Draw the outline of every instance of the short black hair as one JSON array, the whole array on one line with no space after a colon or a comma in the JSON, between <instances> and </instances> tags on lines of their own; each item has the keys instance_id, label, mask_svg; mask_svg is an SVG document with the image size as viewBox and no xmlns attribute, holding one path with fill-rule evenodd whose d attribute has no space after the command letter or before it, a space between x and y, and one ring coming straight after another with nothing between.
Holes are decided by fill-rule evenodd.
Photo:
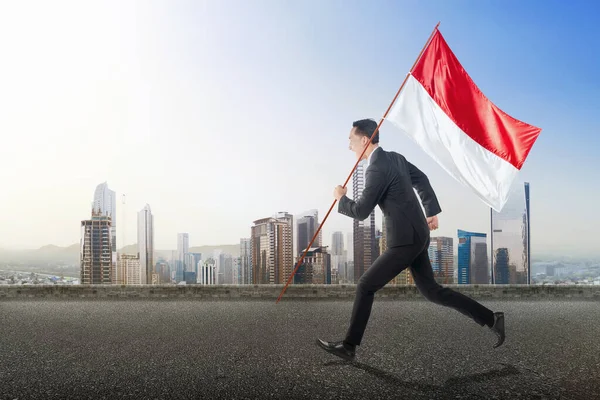
<instances>
[{"instance_id":1,"label":"short black hair","mask_svg":"<svg viewBox=\"0 0 600 400\"><path fill-rule=\"evenodd\" d=\"M370 139L373 135L377 127L377 123L372 119L364 119L358 120L353 122L352 126L356 129L356 134L368 137ZM379 141L379 130L374 138L373 137L372 143L376 145Z\"/></svg>"}]
</instances>

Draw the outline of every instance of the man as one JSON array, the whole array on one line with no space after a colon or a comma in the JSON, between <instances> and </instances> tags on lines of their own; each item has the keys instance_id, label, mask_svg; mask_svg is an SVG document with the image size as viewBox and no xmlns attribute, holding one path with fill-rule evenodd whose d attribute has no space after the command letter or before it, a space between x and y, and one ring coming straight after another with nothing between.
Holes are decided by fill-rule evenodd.
<instances>
[{"instance_id":1,"label":"man","mask_svg":"<svg viewBox=\"0 0 600 400\"><path fill-rule=\"evenodd\" d=\"M361 277L358 283L349 327L345 339L338 342L327 342L317 338L317 344L328 352L349 360L354 359L356 346L360 345L371 311L375 293L405 269L409 267L419 292L429 301L452 308L471 318L481 326L488 325L498 338L495 348L501 345L505 340L504 317L502 312L493 312L469 297L440 285L435 281L428 253L430 231L438 228L438 215L441 211L438 201L426 175L396 152L388 152L379 147L378 133L369 145L362 158L368 162L365 179L365 187L359 199L355 201L346 196L347 189L338 185L334 190L334 197L339 201L338 212L358 220L365 220L378 204L386 221L387 249ZM354 122L349 137L349 147L359 158L377 128L375 121L368 119ZM425 217L412 187L417 190L425 211Z\"/></svg>"}]
</instances>

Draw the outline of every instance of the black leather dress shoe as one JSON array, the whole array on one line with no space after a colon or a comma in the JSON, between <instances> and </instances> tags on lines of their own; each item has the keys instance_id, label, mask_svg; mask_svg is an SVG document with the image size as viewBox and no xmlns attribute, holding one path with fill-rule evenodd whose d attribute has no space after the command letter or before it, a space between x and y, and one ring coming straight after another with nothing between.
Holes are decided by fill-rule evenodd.
<instances>
[{"instance_id":1,"label":"black leather dress shoe","mask_svg":"<svg viewBox=\"0 0 600 400\"><path fill-rule=\"evenodd\" d=\"M502 312L494 312L494 324L490 329L495 333L498 338L497 342L494 346L495 349L504 343L505 339L505 334L504 313Z\"/></svg>"},{"instance_id":2,"label":"black leather dress shoe","mask_svg":"<svg viewBox=\"0 0 600 400\"><path fill-rule=\"evenodd\" d=\"M355 349L352 349L344 345L342 341L336 342L330 342L324 341L320 339L317 339L317 344L326 351L337 356L350 361L354 360L355 356Z\"/></svg>"}]
</instances>

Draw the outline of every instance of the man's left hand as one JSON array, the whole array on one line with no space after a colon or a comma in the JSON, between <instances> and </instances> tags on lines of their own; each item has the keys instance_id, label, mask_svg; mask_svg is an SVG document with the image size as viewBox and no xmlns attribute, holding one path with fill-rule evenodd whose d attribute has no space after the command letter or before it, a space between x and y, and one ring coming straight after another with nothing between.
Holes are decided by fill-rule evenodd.
<instances>
[{"instance_id":1,"label":"man's left hand","mask_svg":"<svg viewBox=\"0 0 600 400\"><path fill-rule=\"evenodd\" d=\"M348 189L343 187L339 185L334 189L334 198L339 201L342 197L346 195Z\"/></svg>"}]
</instances>

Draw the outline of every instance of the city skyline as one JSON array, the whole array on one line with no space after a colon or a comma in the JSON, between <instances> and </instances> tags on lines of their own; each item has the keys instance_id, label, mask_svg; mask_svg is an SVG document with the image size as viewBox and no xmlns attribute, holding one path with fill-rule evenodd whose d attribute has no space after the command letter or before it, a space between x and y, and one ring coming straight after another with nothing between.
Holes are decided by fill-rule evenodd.
<instances>
[{"instance_id":1,"label":"city skyline","mask_svg":"<svg viewBox=\"0 0 600 400\"><path fill-rule=\"evenodd\" d=\"M101 283L134 285L154 283L221 284L282 284L286 282L308 243L320 224L317 210L309 210L296 215L280 212L255 221L248 238L240 238L237 256L217 248L201 253L189 247L189 233L177 233L178 248L167 258L157 256L157 263L152 262L156 253L153 248L153 216L148 203L138 214L138 242L136 254L119 252L117 263L112 262L113 237L112 217L117 211L114 193L104 181L95 190L90 219L81 221L80 264L80 279L82 283ZM457 230L458 250L455 256L453 237L432 236L428 251L436 280L440 283L477 284L534 284L554 274L549 268L550 274L537 272L535 279L531 274L530 232L529 217L531 213L529 183L525 182L522 187L514 186L512 196L502 212L491 211L490 253L488 258L487 234ZM293 283L333 284L356 283L363 273L348 257L349 251L343 248L344 232L337 231L332 234L332 246L322 246L321 237L312 245L294 278ZM364 254L354 253L359 257L366 257L374 250L373 257L386 250L386 224L373 235L365 233L373 228L370 222L368 226L360 226L345 235L349 247L364 249ZM413 284L410 271L404 271L390 282L396 284ZM362 172L358 169L353 180L356 185L355 196L362 190ZM297 248L293 249L294 237L297 241ZM370 267L370 261L364 265ZM364 235L357 234L362 230Z\"/></svg>"},{"instance_id":2,"label":"city skyline","mask_svg":"<svg viewBox=\"0 0 600 400\"><path fill-rule=\"evenodd\" d=\"M171 261L161 260L155 265L153 217L149 203L138 213L138 242L136 256L120 253L116 264L105 265L99 252L95 258L95 239L114 249L114 232L111 215L116 215L115 194L104 181L96 187L92 204L92 220L82 221L81 246L81 281L89 281L94 274L106 270L115 284L145 284L163 282L166 270L170 277L167 281L206 284L284 284L297 265L293 283L331 283L357 282L372 263L386 248L386 227L383 219L381 231L374 223L374 214L362 225L353 220L353 231L346 234L347 241L353 243L353 261L348 260L348 250L343 248L344 233L339 230L331 234L331 246L323 246L322 231L316 232L321 224L316 208L294 215L282 211L254 221L249 236L240 238L238 256L216 249L206 254L191 252L188 233L177 233L177 250L172 252ZM428 251L434 275L439 283L480 284L494 283L503 284L531 284L530 223L530 185L526 181L522 187L513 185L509 200L501 212L491 210L489 258L486 234L457 230L457 245L452 237L432 235ZM352 186L353 198L359 197L364 187L364 163L360 163L353 175ZM108 219L101 224L107 224L111 234L104 238L93 221L99 217ZM392 280L394 284L412 283L411 271L405 271ZM302 265L297 266L303 254L307 255ZM309 246L311 238L316 236L315 242Z\"/></svg>"},{"instance_id":3,"label":"city skyline","mask_svg":"<svg viewBox=\"0 0 600 400\"><path fill-rule=\"evenodd\" d=\"M92 210L98 211L102 215L111 216L120 212L118 206L115 207L116 192L111 189L106 181L97 185L92 203ZM175 250L178 254L178 258L185 264L183 258L190 247L198 247L207 246L216 247L226 245L237 245L237 240L230 243L213 243L209 244L203 243L189 245L189 233L177 233L177 244L173 249L163 248L156 248L157 251ZM492 215L510 215L515 212L515 208L524 198L523 185L525 185L528 197L529 195L529 182L516 182L511 189L512 194L506 206L500 214L488 208L488 212L492 211ZM347 231L335 231L324 234L325 229L321 229L319 235L312 247L314 247L320 244L326 247L333 247L333 236L338 232L342 232L345 242L349 237L352 241L354 230L351 225ZM308 238L309 242L316 229L322 223L319 219L317 209L311 209L297 214L289 213L293 218L293 226L294 236L298 231L298 221L301 221L308 217L315 218L318 223L313 229ZM111 227L111 234L113 241L111 245L113 249L113 259L115 259L117 250L135 245L139 250L139 241L128 243L123 246L114 245L115 236L119 236L120 230L116 230L115 227ZM142 210L137 213L137 229L136 236L140 237L140 215L146 213L150 213L150 205L146 204ZM380 215L379 221L375 222L375 231L381 231L385 227ZM297 248L298 238L294 238L294 254L302 255L302 252ZM154 234L154 215L151 213L151 220L152 242ZM482 231L491 236L492 225L488 219L488 230ZM432 232L431 237L436 238L448 236ZM360 166L362 162L353 176L360 176L361 172ZM458 251L458 242L455 242L453 246L454 252ZM353 181L350 181L348 187L353 190ZM512 238L518 242L522 238ZM128 229L121 225L119 229ZM454 235L449 237L457 238L460 236ZM155 248L153 242L150 247ZM108 200L98 200L104 199L103 195ZM463 229L459 226L458 231ZM376 215L379 208L376 208ZM270 213L274 215L278 213Z\"/></svg>"},{"instance_id":4,"label":"city skyline","mask_svg":"<svg viewBox=\"0 0 600 400\"><path fill-rule=\"evenodd\" d=\"M143 10L131 4L40 4L39 13L31 14L27 5L7 2L0 5L0 40L7 61L0 72L0 104L5 112L0 120L0 131L9 132L11 141L0 158L3 193L0 203L0 249L35 248L50 244L67 247L79 242L78 222L89 218L89 194L99 182L107 182L119 197L126 195L126 204L117 203L116 248L134 243L137 211L147 203L153 207L156 249L176 249L176 233L188 232L193 245L234 244L247 235L254 220L281 211L295 214L314 208L323 217L331 204L333 187L344 182L354 163L346 141L353 120L369 117L379 120L436 22L441 21L440 30L469 74L490 99L509 114L544 128L517 180L531 182L531 253L574 256L598 254L594 240L600 215L571 212L575 203L580 210L593 210L600 188L593 182L600 163L596 155L598 122L594 117L600 60L598 53L582 51L585 39L598 30L590 12L582 14L580 6L561 6L551 13L544 5L514 4L509 8L499 4L371 5L348 7L322 2L291 4L261 1L251 4L236 2L237 14L228 13L234 2L180 3L162 7L149 3ZM441 203L439 236L455 237L456 229L489 233L489 209L473 193L453 180L402 133L386 122L381 129L381 147L400 152L428 175ZM330 245L333 231L352 232L352 221L333 210L323 228L323 245ZM378 16L378 26L368 29L348 22ZM367 49L360 57L377 58L377 62L355 63L358 48ZM381 212L375 211L376 227L381 229Z\"/></svg>"}]
</instances>

